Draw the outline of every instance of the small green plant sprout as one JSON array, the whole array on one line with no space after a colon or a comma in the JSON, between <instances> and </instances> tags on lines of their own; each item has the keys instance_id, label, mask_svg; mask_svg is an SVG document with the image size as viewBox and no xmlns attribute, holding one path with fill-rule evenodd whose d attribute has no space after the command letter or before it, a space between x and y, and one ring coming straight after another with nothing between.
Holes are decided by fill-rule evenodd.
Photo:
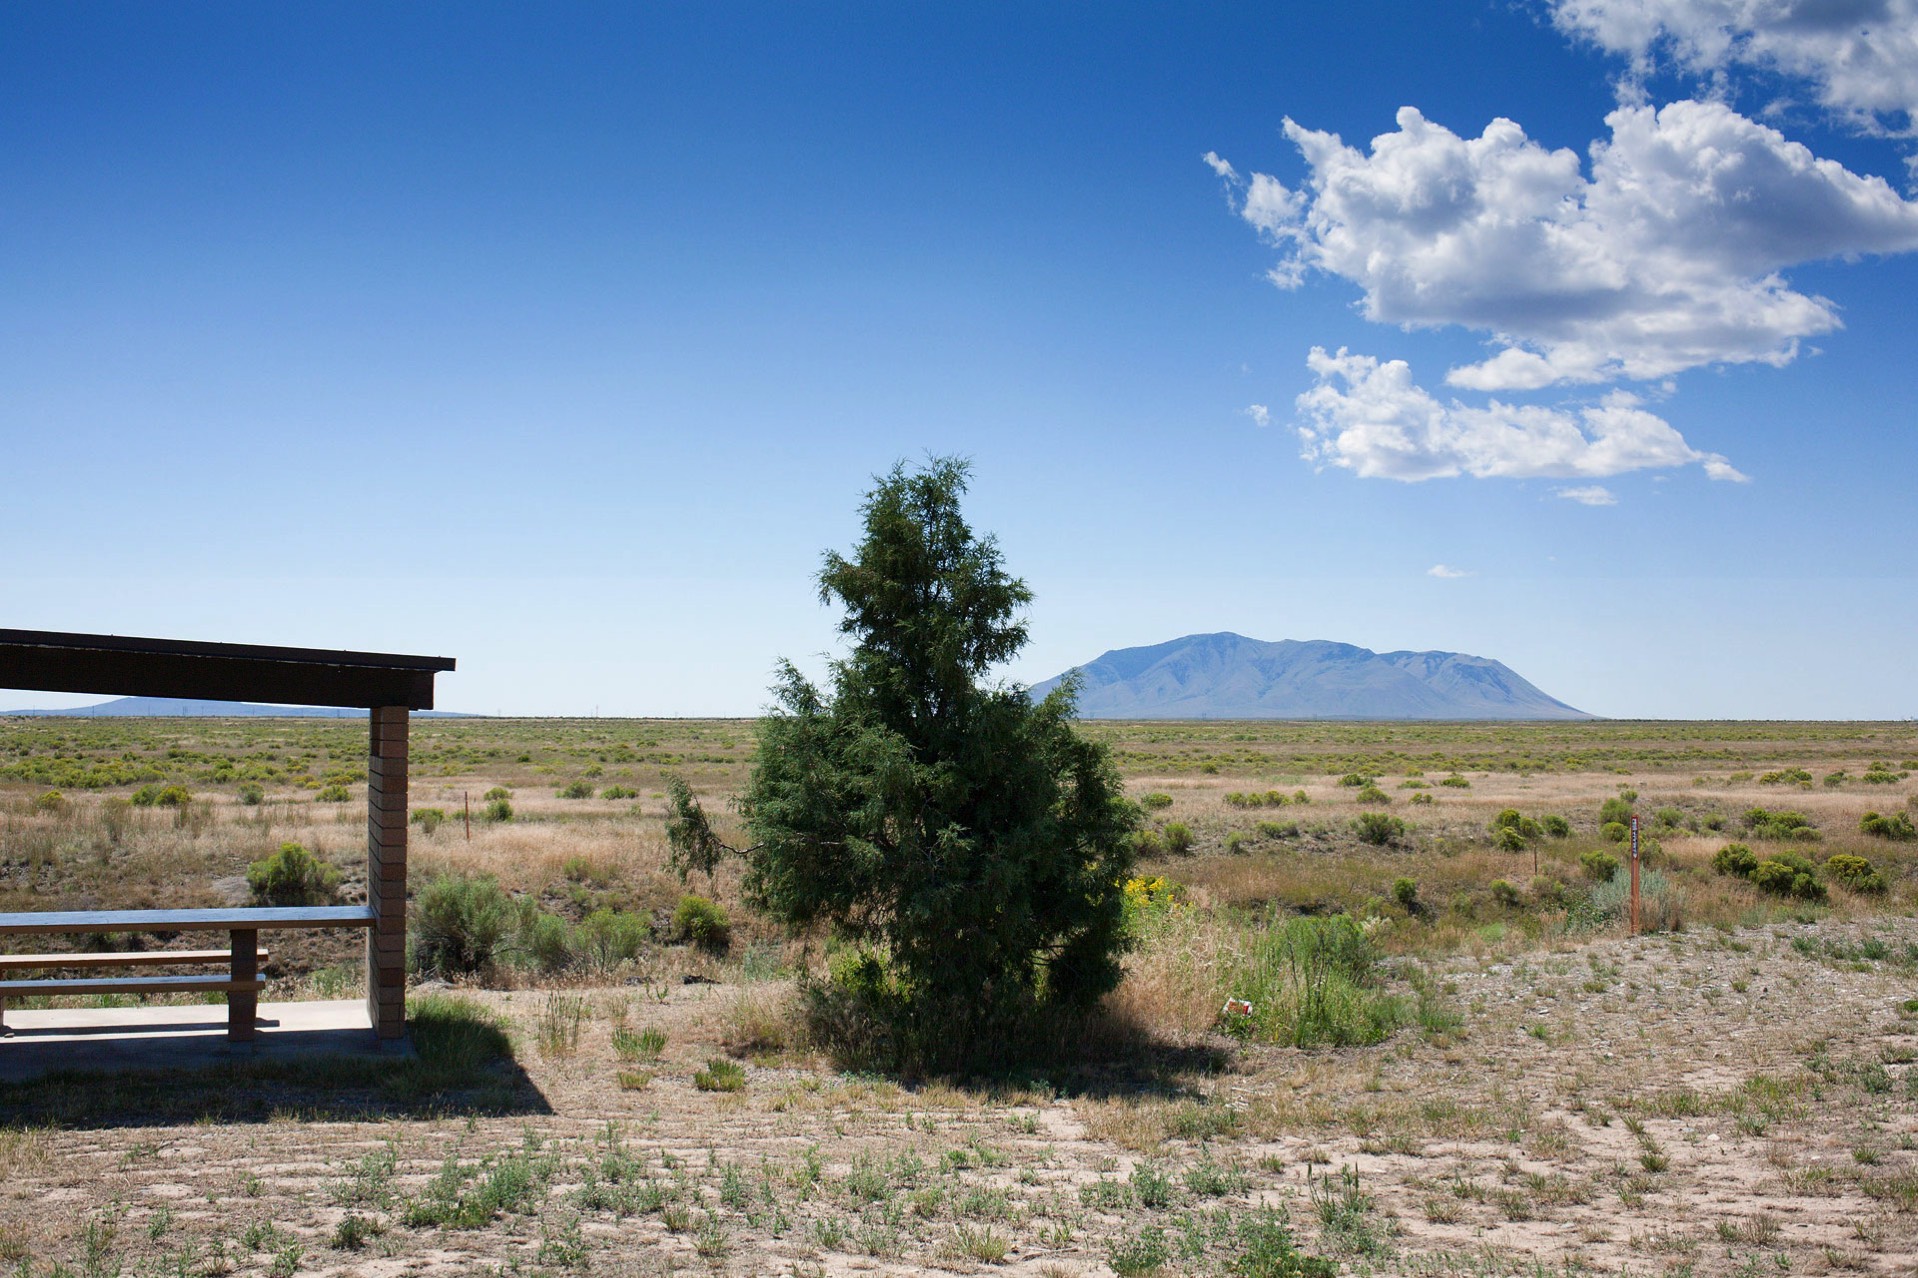
<instances>
[{"instance_id":1,"label":"small green plant sprout","mask_svg":"<svg viewBox=\"0 0 1918 1278\"><path fill-rule=\"evenodd\" d=\"M591 799L595 793L595 788L590 782L583 780L577 780L557 790L557 797L570 800Z\"/></svg>"},{"instance_id":2,"label":"small green plant sprout","mask_svg":"<svg viewBox=\"0 0 1918 1278\"><path fill-rule=\"evenodd\" d=\"M615 1028L612 1034L612 1047L620 1060L629 1062L657 1060L663 1052L667 1037L664 1031L653 1027L637 1031L621 1026Z\"/></svg>"},{"instance_id":3,"label":"small green plant sprout","mask_svg":"<svg viewBox=\"0 0 1918 1278\"><path fill-rule=\"evenodd\" d=\"M1353 830L1361 842L1375 846L1385 846L1403 837L1406 831L1405 823L1399 818L1380 812L1366 812L1359 815L1353 822Z\"/></svg>"},{"instance_id":4,"label":"small green plant sprout","mask_svg":"<svg viewBox=\"0 0 1918 1278\"><path fill-rule=\"evenodd\" d=\"M705 1068L694 1073L693 1082L698 1090L716 1092L738 1092L746 1087L746 1079L743 1067L737 1063L723 1058L712 1058Z\"/></svg>"},{"instance_id":5,"label":"small green plant sprout","mask_svg":"<svg viewBox=\"0 0 1918 1278\"><path fill-rule=\"evenodd\" d=\"M274 906L295 906L321 904L332 900L340 882L340 871L315 857L298 842L286 842L271 856L248 864L247 881L255 900Z\"/></svg>"},{"instance_id":6,"label":"small green plant sprout","mask_svg":"<svg viewBox=\"0 0 1918 1278\"><path fill-rule=\"evenodd\" d=\"M1861 819L1859 826L1860 833L1893 841L1909 841L1918 837L1918 829L1906 813L1894 813L1887 817L1874 811L1867 811Z\"/></svg>"},{"instance_id":7,"label":"small green plant sprout","mask_svg":"<svg viewBox=\"0 0 1918 1278\"><path fill-rule=\"evenodd\" d=\"M1608 882L1619 869L1620 861L1616 855L1606 851L1595 849L1581 854L1579 861L1586 876L1596 882Z\"/></svg>"},{"instance_id":8,"label":"small green plant sprout","mask_svg":"<svg viewBox=\"0 0 1918 1278\"><path fill-rule=\"evenodd\" d=\"M1830 857L1825 864L1825 871L1844 887L1856 893L1877 895L1886 892L1886 881L1867 858L1848 854L1840 854Z\"/></svg>"},{"instance_id":9,"label":"small green plant sprout","mask_svg":"<svg viewBox=\"0 0 1918 1278\"><path fill-rule=\"evenodd\" d=\"M1715 873L1748 879L1758 863L1758 859L1749 846L1742 843L1733 842L1724 846L1713 855L1711 866Z\"/></svg>"},{"instance_id":10,"label":"small green plant sprout","mask_svg":"<svg viewBox=\"0 0 1918 1278\"><path fill-rule=\"evenodd\" d=\"M715 953L723 953L728 947L730 940L730 921L723 907L704 897L689 894L681 897L673 917L674 930L676 935L702 949Z\"/></svg>"}]
</instances>

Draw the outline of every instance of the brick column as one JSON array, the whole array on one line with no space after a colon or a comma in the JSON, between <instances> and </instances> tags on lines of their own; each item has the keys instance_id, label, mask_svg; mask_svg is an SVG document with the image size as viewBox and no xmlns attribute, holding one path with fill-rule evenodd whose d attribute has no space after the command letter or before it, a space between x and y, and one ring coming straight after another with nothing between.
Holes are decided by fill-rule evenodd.
<instances>
[{"instance_id":1,"label":"brick column","mask_svg":"<svg viewBox=\"0 0 1918 1278\"><path fill-rule=\"evenodd\" d=\"M369 819L367 881L368 901L375 918L367 939L367 1007L372 1026L381 1039L399 1039L405 1032L405 962L408 802L408 707L390 706L371 709L368 772Z\"/></svg>"}]
</instances>

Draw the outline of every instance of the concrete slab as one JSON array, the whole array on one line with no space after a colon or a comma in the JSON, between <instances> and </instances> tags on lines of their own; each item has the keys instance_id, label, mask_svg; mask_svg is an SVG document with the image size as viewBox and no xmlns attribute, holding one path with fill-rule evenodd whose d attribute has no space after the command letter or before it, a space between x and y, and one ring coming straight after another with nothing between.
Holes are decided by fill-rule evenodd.
<instances>
[{"instance_id":1,"label":"concrete slab","mask_svg":"<svg viewBox=\"0 0 1918 1278\"><path fill-rule=\"evenodd\" d=\"M7 1008L4 1033L0 1033L0 1081L19 1081L62 1070L104 1071L187 1068L252 1059L289 1059L340 1055L395 1058L411 1054L409 1041L381 1042L371 1030L364 999L263 1004L259 1007L254 1041L234 1044L226 1038L226 1009L221 1004L130 1008L26 1010Z\"/></svg>"}]
</instances>

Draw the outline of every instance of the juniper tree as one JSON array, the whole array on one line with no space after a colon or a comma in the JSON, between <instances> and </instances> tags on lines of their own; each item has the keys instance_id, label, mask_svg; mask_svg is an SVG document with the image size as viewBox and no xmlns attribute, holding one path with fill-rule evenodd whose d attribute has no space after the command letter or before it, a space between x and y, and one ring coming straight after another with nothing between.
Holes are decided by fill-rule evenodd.
<instances>
[{"instance_id":1,"label":"juniper tree","mask_svg":"<svg viewBox=\"0 0 1918 1278\"><path fill-rule=\"evenodd\" d=\"M1022 688L987 678L1025 644L1029 588L1005 571L996 539L975 537L959 509L970 468L957 459L933 459L922 471L896 467L865 498L863 539L848 558L829 551L818 579L821 601L844 606L840 630L854 641L850 655L832 663L823 690L785 662L775 688L776 706L759 724L759 750L740 809L756 845L747 858L746 893L757 907L795 927L825 921L863 957L840 967L840 991L886 1031L890 1054L902 1064L938 1067L977 1065L1000 1057L1021 1031L1060 1012L1087 1008L1117 983L1123 946L1122 893L1137 816L1103 747L1073 731L1073 682L1035 703Z\"/></svg>"}]
</instances>

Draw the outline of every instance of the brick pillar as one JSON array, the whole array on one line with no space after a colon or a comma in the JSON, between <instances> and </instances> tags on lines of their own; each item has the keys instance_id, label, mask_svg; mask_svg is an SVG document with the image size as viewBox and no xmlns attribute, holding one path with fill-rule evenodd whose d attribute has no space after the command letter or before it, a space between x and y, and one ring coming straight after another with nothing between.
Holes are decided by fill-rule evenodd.
<instances>
[{"instance_id":1,"label":"brick pillar","mask_svg":"<svg viewBox=\"0 0 1918 1278\"><path fill-rule=\"evenodd\" d=\"M399 1039L405 1032L405 964L408 798L408 707L392 706L371 709L368 772L369 815L367 897L375 918L367 939L367 1004L370 1021L380 1039Z\"/></svg>"}]
</instances>

